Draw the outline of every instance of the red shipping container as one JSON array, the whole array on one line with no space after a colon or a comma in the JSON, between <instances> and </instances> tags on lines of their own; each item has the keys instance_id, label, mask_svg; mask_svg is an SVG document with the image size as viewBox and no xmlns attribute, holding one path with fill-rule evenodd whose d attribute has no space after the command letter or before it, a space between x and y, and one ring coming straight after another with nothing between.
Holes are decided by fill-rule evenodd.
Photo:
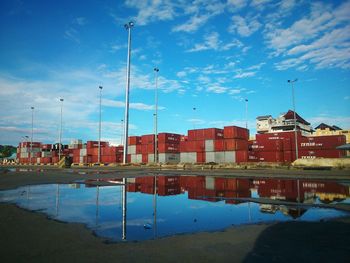
<instances>
[{"instance_id":1,"label":"red shipping container","mask_svg":"<svg viewBox=\"0 0 350 263\"><path fill-rule=\"evenodd\" d=\"M58 157L52 157L52 163L58 163L59 159Z\"/></svg>"},{"instance_id":2,"label":"red shipping container","mask_svg":"<svg viewBox=\"0 0 350 263\"><path fill-rule=\"evenodd\" d=\"M256 134L256 140L258 141L261 139L278 140L288 138L294 141L295 136L295 132L294 131L290 131L288 132L284 132L270 133L260 134ZM302 136L300 131L297 131L297 139L299 140Z\"/></svg>"},{"instance_id":3,"label":"red shipping container","mask_svg":"<svg viewBox=\"0 0 350 263\"><path fill-rule=\"evenodd\" d=\"M179 153L180 149L179 144L162 143L159 143L158 146L158 152L161 153Z\"/></svg>"},{"instance_id":4,"label":"red shipping container","mask_svg":"<svg viewBox=\"0 0 350 263\"><path fill-rule=\"evenodd\" d=\"M340 158L344 157L344 151L338 150L308 150L310 151L300 150L302 151L298 151L298 158L304 159L315 158Z\"/></svg>"},{"instance_id":5,"label":"red shipping container","mask_svg":"<svg viewBox=\"0 0 350 263\"><path fill-rule=\"evenodd\" d=\"M181 190L179 186L161 186L163 187L159 187L157 190L158 195L161 196L177 195L181 193Z\"/></svg>"},{"instance_id":6,"label":"red shipping container","mask_svg":"<svg viewBox=\"0 0 350 263\"><path fill-rule=\"evenodd\" d=\"M205 150L205 142L204 140L202 141L191 141L181 142L182 145L180 149L181 152L204 152Z\"/></svg>"},{"instance_id":7,"label":"red shipping container","mask_svg":"<svg viewBox=\"0 0 350 263\"><path fill-rule=\"evenodd\" d=\"M284 156L283 151L267 151L265 152L259 152L259 161L266 162L284 162Z\"/></svg>"},{"instance_id":8,"label":"red shipping container","mask_svg":"<svg viewBox=\"0 0 350 263\"><path fill-rule=\"evenodd\" d=\"M248 141L244 139L226 139L224 140L225 144L224 150L227 151L244 150L248 150Z\"/></svg>"},{"instance_id":9,"label":"red shipping container","mask_svg":"<svg viewBox=\"0 0 350 263\"><path fill-rule=\"evenodd\" d=\"M128 139L128 145L136 145L141 144L141 137L139 136L129 136Z\"/></svg>"},{"instance_id":10,"label":"red shipping container","mask_svg":"<svg viewBox=\"0 0 350 263\"><path fill-rule=\"evenodd\" d=\"M101 156L101 163L116 163L116 156L114 155L104 155L106 156Z\"/></svg>"},{"instance_id":11,"label":"red shipping container","mask_svg":"<svg viewBox=\"0 0 350 263\"><path fill-rule=\"evenodd\" d=\"M148 153L144 154L142 154L142 163L148 163L149 159L148 161Z\"/></svg>"},{"instance_id":12,"label":"red shipping container","mask_svg":"<svg viewBox=\"0 0 350 263\"><path fill-rule=\"evenodd\" d=\"M254 141L250 148L251 148L252 151L283 151L284 141L283 139L277 139L271 140L264 138L259 138L258 140Z\"/></svg>"},{"instance_id":13,"label":"red shipping container","mask_svg":"<svg viewBox=\"0 0 350 263\"><path fill-rule=\"evenodd\" d=\"M197 152L196 155L197 163L204 163L206 162L205 157L205 155L206 157L205 152Z\"/></svg>"},{"instance_id":14,"label":"red shipping container","mask_svg":"<svg viewBox=\"0 0 350 263\"><path fill-rule=\"evenodd\" d=\"M304 149L308 150L313 149L318 150L316 149L323 150L330 149L334 149L338 146L340 146L346 143L346 137L343 135L334 135L332 136L322 136L304 137L298 142L298 146L300 150Z\"/></svg>"},{"instance_id":15,"label":"red shipping container","mask_svg":"<svg viewBox=\"0 0 350 263\"><path fill-rule=\"evenodd\" d=\"M161 143L179 143L181 139L181 135L177 134L169 133L159 133L158 136L158 142Z\"/></svg>"},{"instance_id":16,"label":"red shipping container","mask_svg":"<svg viewBox=\"0 0 350 263\"><path fill-rule=\"evenodd\" d=\"M99 143L97 142L99 141L87 141L87 148L98 148ZM101 147L107 147L110 145L108 144L110 143L101 141L100 144Z\"/></svg>"},{"instance_id":17,"label":"red shipping container","mask_svg":"<svg viewBox=\"0 0 350 263\"><path fill-rule=\"evenodd\" d=\"M142 135L141 138L141 143L144 144L154 144L154 140L155 138L154 134L150 134L148 135Z\"/></svg>"},{"instance_id":18,"label":"red shipping container","mask_svg":"<svg viewBox=\"0 0 350 263\"><path fill-rule=\"evenodd\" d=\"M122 163L123 161L123 154L118 153L117 155L116 153L116 163Z\"/></svg>"},{"instance_id":19,"label":"red shipping container","mask_svg":"<svg viewBox=\"0 0 350 263\"><path fill-rule=\"evenodd\" d=\"M223 139L219 139L217 140L213 140L214 144L214 151L225 151L225 141Z\"/></svg>"},{"instance_id":20,"label":"red shipping container","mask_svg":"<svg viewBox=\"0 0 350 263\"><path fill-rule=\"evenodd\" d=\"M138 145L136 145L136 154L142 154L142 145L140 144Z\"/></svg>"},{"instance_id":21,"label":"red shipping container","mask_svg":"<svg viewBox=\"0 0 350 263\"><path fill-rule=\"evenodd\" d=\"M236 151L236 163L240 163L247 162L248 160L248 151L246 150L238 150L240 151Z\"/></svg>"},{"instance_id":22,"label":"red shipping container","mask_svg":"<svg viewBox=\"0 0 350 263\"><path fill-rule=\"evenodd\" d=\"M31 147L30 145L32 144L32 148L41 148L41 142L31 142L33 143L29 142L23 142L21 143L20 144L20 148L29 148Z\"/></svg>"},{"instance_id":23,"label":"red shipping container","mask_svg":"<svg viewBox=\"0 0 350 263\"><path fill-rule=\"evenodd\" d=\"M188 141L203 140L204 140L204 129L197 129L193 130L188 130Z\"/></svg>"},{"instance_id":24,"label":"red shipping container","mask_svg":"<svg viewBox=\"0 0 350 263\"><path fill-rule=\"evenodd\" d=\"M225 126L223 131L224 133L224 138L227 139L243 139L248 140L249 138L249 130L247 129L236 126Z\"/></svg>"},{"instance_id":25,"label":"red shipping container","mask_svg":"<svg viewBox=\"0 0 350 263\"><path fill-rule=\"evenodd\" d=\"M98 148L87 148L87 155L96 155L97 157L98 153Z\"/></svg>"},{"instance_id":26,"label":"red shipping container","mask_svg":"<svg viewBox=\"0 0 350 263\"><path fill-rule=\"evenodd\" d=\"M187 141L188 140L188 136L182 135L181 136L180 141Z\"/></svg>"},{"instance_id":27,"label":"red shipping container","mask_svg":"<svg viewBox=\"0 0 350 263\"><path fill-rule=\"evenodd\" d=\"M144 144L142 145L141 146L141 153L144 154L150 154L154 153L154 144Z\"/></svg>"},{"instance_id":28,"label":"red shipping container","mask_svg":"<svg viewBox=\"0 0 350 263\"><path fill-rule=\"evenodd\" d=\"M180 176L158 176L157 179L157 185L162 186L168 186L179 185L180 183Z\"/></svg>"},{"instance_id":29,"label":"red shipping container","mask_svg":"<svg viewBox=\"0 0 350 263\"><path fill-rule=\"evenodd\" d=\"M52 148L52 144L42 144L41 147L43 150L51 150Z\"/></svg>"},{"instance_id":30,"label":"red shipping container","mask_svg":"<svg viewBox=\"0 0 350 263\"><path fill-rule=\"evenodd\" d=\"M223 139L224 136L223 131L222 129L214 128L206 128L208 129L204 129L204 140L214 140Z\"/></svg>"}]
</instances>

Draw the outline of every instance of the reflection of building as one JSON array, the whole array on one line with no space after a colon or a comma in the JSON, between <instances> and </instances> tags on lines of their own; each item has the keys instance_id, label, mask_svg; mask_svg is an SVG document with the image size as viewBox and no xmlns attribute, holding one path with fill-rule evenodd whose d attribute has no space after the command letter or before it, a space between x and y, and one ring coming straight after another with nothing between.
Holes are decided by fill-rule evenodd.
<instances>
[{"instance_id":1,"label":"reflection of building","mask_svg":"<svg viewBox=\"0 0 350 263\"><path fill-rule=\"evenodd\" d=\"M257 132L260 133L269 133L289 131L293 131L294 129L294 111L290 110L286 113L284 113L275 119L270 115L257 117ZM296 113L296 124L297 130L301 131L302 135L309 135L312 131L312 127L311 129L310 123L305 120L300 116Z\"/></svg>"}]
</instances>

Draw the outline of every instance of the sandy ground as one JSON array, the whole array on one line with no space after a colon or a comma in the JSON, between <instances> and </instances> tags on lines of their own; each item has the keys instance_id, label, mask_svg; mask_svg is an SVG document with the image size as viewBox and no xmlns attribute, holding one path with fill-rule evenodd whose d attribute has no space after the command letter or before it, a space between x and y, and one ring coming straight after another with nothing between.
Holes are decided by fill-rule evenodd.
<instances>
[{"instance_id":1,"label":"sandy ground","mask_svg":"<svg viewBox=\"0 0 350 263\"><path fill-rule=\"evenodd\" d=\"M303 222L293 222L233 227L221 232L189 234L141 242L107 244L103 239L94 236L89 229L80 224L68 224L47 219L44 214L30 212L8 204L0 204L0 244L1 262L348 262L350 255L350 218L345 218L324 222L307 223ZM124 169L104 170L104 174L98 174L96 169L85 170L86 174L81 174L82 170L67 170L61 171L51 169L44 172L36 170L29 172L0 172L0 189L7 189L29 184L50 183L67 183L75 180L102 177L108 177L113 178L132 175L143 176L151 174L151 170L133 169ZM326 178L350 179L349 171L277 171L273 170L251 171L194 171L193 174L203 175L208 174L214 174L222 176L240 176L279 177ZM162 174L186 173L182 171L161 171Z\"/></svg>"}]
</instances>

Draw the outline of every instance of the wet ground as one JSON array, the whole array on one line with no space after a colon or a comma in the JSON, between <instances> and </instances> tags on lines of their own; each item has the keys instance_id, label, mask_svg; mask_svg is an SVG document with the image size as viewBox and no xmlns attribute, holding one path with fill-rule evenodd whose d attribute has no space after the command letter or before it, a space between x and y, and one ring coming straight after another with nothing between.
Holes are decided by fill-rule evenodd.
<instances>
[{"instance_id":1,"label":"wet ground","mask_svg":"<svg viewBox=\"0 0 350 263\"><path fill-rule=\"evenodd\" d=\"M42 213L32 213L7 204L0 204L0 230L2 234L0 240L1 252L7 262L33 261L38 262L72 261L79 262L147 262L253 262L270 261L281 262L310 261L329 259L335 262L345 262L349 255L349 219L337 217L347 215L349 192L348 180L345 173L299 173L294 181L291 174L277 176L276 171L264 171L260 173L234 172L214 176L194 175L180 176L175 172L163 172L168 176L156 175L149 171L108 171L100 172L85 170L45 171L37 170L29 171L3 171L0 177L0 188L5 189L23 186L7 193L7 202L12 202L23 208L40 211ZM126 193L125 236L127 241L153 239L149 241L106 244L105 241L120 241L123 237L123 197ZM80 222L86 225L63 224L61 222ZM125 174L129 178L124 185L122 178ZM46 220L46 216L60 221ZM103 238L96 238L91 231ZM270 172L274 180L268 179ZM42 201L42 196L46 196L46 201ZM146 174L153 176L142 177Z\"/></svg>"}]
</instances>

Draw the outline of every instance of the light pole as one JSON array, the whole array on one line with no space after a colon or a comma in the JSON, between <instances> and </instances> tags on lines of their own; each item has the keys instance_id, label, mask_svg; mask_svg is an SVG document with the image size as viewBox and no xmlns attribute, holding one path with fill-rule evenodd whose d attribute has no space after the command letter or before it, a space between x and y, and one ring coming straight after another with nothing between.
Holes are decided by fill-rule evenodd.
<instances>
[{"instance_id":1,"label":"light pole","mask_svg":"<svg viewBox=\"0 0 350 263\"><path fill-rule=\"evenodd\" d=\"M123 135L124 127L124 121L125 120L121 119L121 145L123 145L123 141L124 133Z\"/></svg>"},{"instance_id":2,"label":"light pole","mask_svg":"<svg viewBox=\"0 0 350 263\"><path fill-rule=\"evenodd\" d=\"M296 159L298 159L298 145L297 132L297 128L296 121L297 121L296 117L295 100L294 87L294 83L298 80L297 78L293 80L288 80L288 83L291 83L292 89L292 99L294 115L294 125L295 141L296 155Z\"/></svg>"},{"instance_id":3,"label":"light pole","mask_svg":"<svg viewBox=\"0 0 350 263\"><path fill-rule=\"evenodd\" d=\"M154 162L157 163L158 163L158 140L157 136L158 130L157 132L158 126L157 128L158 122L158 74L159 70L158 68L154 68L155 76L155 104L154 123Z\"/></svg>"},{"instance_id":4,"label":"light pole","mask_svg":"<svg viewBox=\"0 0 350 263\"><path fill-rule=\"evenodd\" d=\"M31 136L30 151L30 156L29 154L30 160L30 164L32 164L33 152L32 153L33 138L33 127L34 107L31 107L32 114L31 129Z\"/></svg>"},{"instance_id":5,"label":"light pole","mask_svg":"<svg viewBox=\"0 0 350 263\"><path fill-rule=\"evenodd\" d=\"M245 99L245 113L246 125L246 129L248 129L248 115L247 117L248 113L248 99Z\"/></svg>"},{"instance_id":6,"label":"light pole","mask_svg":"<svg viewBox=\"0 0 350 263\"><path fill-rule=\"evenodd\" d=\"M124 119L125 123L124 128L124 139L123 160L123 164L127 164L128 136L129 116L129 99L130 79L130 70L131 50L131 29L134 25L134 24L131 20L130 22L124 25L126 29L127 31L128 29L128 43L127 64L127 73L126 86L125 107L125 115Z\"/></svg>"},{"instance_id":7,"label":"light pole","mask_svg":"<svg viewBox=\"0 0 350 263\"><path fill-rule=\"evenodd\" d=\"M100 93L99 110L99 132L98 149L98 163L100 163L101 159L101 105L102 95L102 91L103 87L101 86L99 86Z\"/></svg>"},{"instance_id":8,"label":"light pole","mask_svg":"<svg viewBox=\"0 0 350 263\"><path fill-rule=\"evenodd\" d=\"M62 133L62 119L63 107L63 103L64 99L62 98L60 98L61 106L60 124L59 140L59 163L61 159L61 149Z\"/></svg>"},{"instance_id":9,"label":"light pole","mask_svg":"<svg viewBox=\"0 0 350 263\"><path fill-rule=\"evenodd\" d=\"M196 129L195 122L196 122L195 115L196 117L195 110L196 112L196 107L193 107L193 112L194 112L193 116L194 116L193 124L193 128Z\"/></svg>"}]
</instances>

